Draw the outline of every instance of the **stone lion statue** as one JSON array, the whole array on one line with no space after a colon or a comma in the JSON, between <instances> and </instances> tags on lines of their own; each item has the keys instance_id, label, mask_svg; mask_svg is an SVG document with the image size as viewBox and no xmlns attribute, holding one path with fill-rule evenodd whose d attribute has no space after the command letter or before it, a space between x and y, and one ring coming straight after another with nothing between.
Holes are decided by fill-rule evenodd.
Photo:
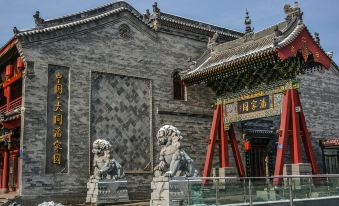
<instances>
[{"instance_id":1,"label":"stone lion statue","mask_svg":"<svg viewBox=\"0 0 339 206\"><path fill-rule=\"evenodd\" d=\"M190 177L195 176L196 172L195 171L193 160L189 156L181 147L181 141L183 138L180 132L176 127L170 125L166 125L161 127L158 132L156 136L158 144L162 146L160 154L160 159L159 157L160 162L154 169L154 174L156 177L161 176L165 176L169 177L176 176L183 176Z\"/></svg>"},{"instance_id":2,"label":"stone lion statue","mask_svg":"<svg viewBox=\"0 0 339 206\"><path fill-rule=\"evenodd\" d=\"M96 179L100 180L105 179L120 179L124 177L124 172L122 166L113 158L111 154L111 150L112 146L111 145L108 141L102 139L98 139L93 142L93 147L92 152L94 155L94 159L93 163L94 169L94 175L91 176L91 179Z\"/></svg>"}]
</instances>

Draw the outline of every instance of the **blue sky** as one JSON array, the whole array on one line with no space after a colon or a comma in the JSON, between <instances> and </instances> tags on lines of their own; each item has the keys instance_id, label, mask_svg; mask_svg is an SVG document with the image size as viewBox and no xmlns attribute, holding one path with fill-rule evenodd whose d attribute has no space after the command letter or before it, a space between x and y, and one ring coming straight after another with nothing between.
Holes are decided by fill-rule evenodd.
<instances>
[{"instance_id":1,"label":"blue sky","mask_svg":"<svg viewBox=\"0 0 339 206\"><path fill-rule=\"evenodd\" d=\"M228 28L240 31L244 31L244 15L246 7L249 10L252 21L252 25L256 32L282 20L285 16L283 9L284 3L295 3L291 0L158 0L158 5L162 11ZM42 17L46 19L61 16L113 2L115 0L0 0L0 48L13 36L12 30L13 26L19 28L28 28L34 26L33 15L36 10L39 10ZM304 13L304 20L309 29L312 33L316 32L320 33L321 43L323 47L326 51L333 51L335 61L339 63L339 0L299 0L299 3ZM130 4L142 13L148 8L150 9L154 0L127 0Z\"/></svg>"}]
</instances>

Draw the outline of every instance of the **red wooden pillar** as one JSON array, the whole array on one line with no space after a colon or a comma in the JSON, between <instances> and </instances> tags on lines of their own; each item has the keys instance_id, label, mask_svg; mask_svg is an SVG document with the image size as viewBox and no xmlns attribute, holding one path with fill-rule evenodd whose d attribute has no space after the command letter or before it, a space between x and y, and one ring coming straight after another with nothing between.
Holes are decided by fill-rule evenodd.
<instances>
[{"instance_id":1,"label":"red wooden pillar","mask_svg":"<svg viewBox=\"0 0 339 206\"><path fill-rule=\"evenodd\" d=\"M290 102L291 96L291 95L289 91L287 91L285 95L284 94L282 109L280 125L280 129L278 133L279 137L277 148L277 154L276 158L274 175L277 176L281 175L283 170L284 158L287 140L289 131L290 120L291 100Z\"/></svg>"},{"instance_id":2,"label":"red wooden pillar","mask_svg":"<svg viewBox=\"0 0 339 206\"><path fill-rule=\"evenodd\" d=\"M3 153L3 170L2 177L1 188L1 192L8 192L8 179L9 167L8 169L9 165L9 152L6 148Z\"/></svg>"},{"instance_id":3,"label":"red wooden pillar","mask_svg":"<svg viewBox=\"0 0 339 206\"><path fill-rule=\"evenodd\" d=\"M212 166L213 154L214 149L217 136L217 131L219 130L220 147L219 154L220 162L221 160L220 167L229 167L228 144L228 137L230 137L232 149L239 175L240 176L244 176L245 174L238 146L236 138L232 127L230 127L230 130L225 133L224 122L223 105L218 105L214 112L211 130L208 145L203 173L203 177L209 177ZM208 182L205 179L203 182L204 183Z\"/></svg>"},{"instance_id":4,"label":"red wooden pillar","mask_svg":"<svg viewBox=\"0 0 339 206\"><path fill-rule=\"evenodd\" d=\"M282 173L284 162L284 155L286 147L287 138L289 138L291 154L291 159L293 164L302 163L302 159L301 138L305 148L306 155L308 160L311 165L313 174L318 174L318 171L314 155L310 137L306 124L305 117L302 109L300 100L298 92L296 89L289 89L284 96L282 108L281 120L279 134L279 140L277 148L277 154L274 175L279 177ZM289 136L289 131L292 130L292 137ZM280 180L276 179L275 182L280 182Z\"/></svg>"},{"instance_id":5,"label":"red wooden pillar","mask_svg":"<svg viewBox=\"0 0 339 206\"><path fill-rule=\"evenodd\" d=\"M220 151L221 149L220 155L221 155L220 159L221 163L220 164L221 168L229 167L229 163L228 148L228 132L225 133L224 116L223 106L221 104L220 113L220 123L219 127L220 131L220 137L219 135L220 141Z\"/></svg>"},{"instance_id":6,"label":"red wooden pillar","mask_svg":"<svg viewBox=\"0 0 339 206\"><path fill-rule=\"evenodd\" d=\"M293 139L292 143L293 147L293 156L292 163L295 164L302 163L302 153L301 144L300 129L299 114L301 109L301 105L297 102L298 95L297 90L293 89L291 90L289 90L291 94L292 108L291 107L292 117L292 129Z\"/></svg>"},{"instance_id":7,"label":"red wooden pillar","mask_svg":"<svg viewBox=\"0 0 339 206\"><path fill-rule=\"evenodd\" d=\"M6 95L6 110L7 112L10 111L10 107L11 97L11 90L10 86L6 86L8 87L4 88Z\"/></svg>"},{"instance_id":8,"label":"red wooden pillar","mask_svg":"<svg viewBox=\"0 0 339 206\"><path fill-rule=\"evenodd\" d=\"M216 136L218 127L218 123L220 122L220 109L221 105L218 105L215 110L214 113L212 123L212 125L209 138L208 146L206 155L204 168L203 173L203 177L209 177L212 166L213 154L214 149L216 140Z\"/></svg>"}]
</instances>

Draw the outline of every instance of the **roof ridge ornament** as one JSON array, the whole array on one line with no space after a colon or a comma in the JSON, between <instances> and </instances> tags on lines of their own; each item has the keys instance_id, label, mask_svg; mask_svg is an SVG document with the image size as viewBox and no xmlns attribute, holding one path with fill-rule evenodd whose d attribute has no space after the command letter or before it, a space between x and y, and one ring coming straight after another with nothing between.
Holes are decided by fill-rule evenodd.
<instances>
[{"instance_id":1,"label":"roof ridge ornament","mask_svg":"<svg viewBox=\"0 0 339 206\"><path fill-rule=\"evenodd\" d=\"M280 39L281 41L281 37L283 33L281 30L280 30L278 25L277 24L274 28L275 37L274 38L274 43L273 41L274 46L278 46Z\"/></svg>"},{"instance_id":2,"label":"roof ridge ornament","mask_svg":"<svg viewBox=\"0 0 339 206\"><path fill-rule=\"evenodd\" d=\"M213 38L209 37L207 47L209 50L213 50L213 49L218 43L217 41L219 37L220 36L218 32L215 32L212 37Z\"/></svg>"},{"instance_id":3,"label":"roof ridge ornament","mask_svg":"<svg viewBox=\"0 0 339 206\"><path fill-rule=\"evenodd\" d=\"M44 19L40 17L40 12L37 10L33 16L35 23L36 27L39 28L44 28L45 19L44 21Z\"/></svg>"},{"instance_id":4,"label":"roof ridge ornament","mask_svg":"<svg viewBox=\"0 0 339 206\"><path fill-rule=\"evenodd\" d=\"M317 44L320 45L320 37L318 32L315 32L314 35L314 39Z\"/></svg>"},{"instance_id":5,"label":"roof ridge ornament","mask_svg":"<svg viewBox=\"0 0 339 206\"><path fill-rule=\"evenodd\" d=\"M284 11L287 16L286 16L285 20L289 23L296 19L299 20L299 23L302 23L303 20L302 19L303 13L300 8L299 5L298 1L296 1L293 7L289 4L285 4L284 7Z\"/></svg>"},{"instance_id":6,"label":"roof ridge ornament","mask_svg":"<svg viewBox=\"0 0 339 206\"><path fill-rule=\"evenodd\" d=\"M157 3L157 2L156 0L152 6L153 8L153 14L152 14L150 19L152 22L152 26L156 31L159 30L160 24L160 15L161 13Z\"/></svg>"},{"instance_id":7,"label":"roof ridge ornament","mask_svg":"<svg viewBox=\"0 0 339 206\"><path fill-rule=\"evenodd\" d=\"M16 35L20 32L17 28L17 26L16 28L14 25L13 30L14 35Z\"/></svg>"},{"instance_id":8,"label":"roof ridge ornament","mask_svg":"<svg viewBox=\"0 0 339 206\"><path fill-rule=\"evenodd\" d=\"M254 29L251 27L251 20L249 16L249 13L246 7L246 11L245 22L244 22L246 27L245 28L245 34L253 32Z\"/></svg>"},{"instance_id":9,"label":"roof ridge ornament","mask_svg":"<svg viewBox=\"0 0 339 206\"><path fill-rule=\"evenodd\" d=\"M143 21L147 23L149 22L151 16L150 11L149 9L146 9L145 13L143 15Z\"/></svg>"}]
</instances>

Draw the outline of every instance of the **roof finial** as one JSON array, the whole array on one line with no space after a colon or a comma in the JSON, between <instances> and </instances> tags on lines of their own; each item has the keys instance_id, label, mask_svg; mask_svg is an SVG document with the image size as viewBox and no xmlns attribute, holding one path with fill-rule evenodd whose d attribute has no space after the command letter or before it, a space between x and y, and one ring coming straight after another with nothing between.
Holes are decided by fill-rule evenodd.
<instances>
[{"instance_id":1,"label":"roof finial","mask_svg":"<svg viewBox=\"0 0 339 206\"><path fill-rule=\"evenodd\" d=\"M294 6L292 6L289 4L285 4L284 9L284 11L286 14L287 15L285 19L286 19L287 22L293 22L291 21L296 19L299 20L300 23L302 23L302 17L303 13L300 8L299 5L298 1L296 1Z\"/></svg>"},{"instance_id":2,"label":"roof finial","mask_svg":"<svg viewBox=\"0 0 339 206\"><path fill-rule=\"evenodd\" d=\"M214 46L215 46L219 43L217 41L219 37L219 33L215 32L213 36L213 37L208 39L208 43L207 45L208 49L212 50Z\"/></svg>"},{"instance_id":3,"label":"roof finial","mask_svg":"<svg viewBox=\"0 0 339 206\"><path fill-rule=\"evenodd\" d=\"M151 15L149 9L146 9L146 11L143 15L143 19L146 23L147 22L151 19L150 18Z\"/></svg>"},{"instance_id":4,"label":"roof finial","mask_svg":"<svg viewBox=\"0 0 339 206\"><path fill-rule=\"evenodd\" d=\"M37 27L39 28L44 27L44 19L40 17L40 12L38 11L37 10L33 16L36 26Z\"/></svg>"},{"instance_id":5,"label":"roof finial","mask_svg":"<svg viewBox=\"0 0 339 206\"><path fill-rule=\"evenodd\" d=\"M157 2L156 0L152 6L153 8L153 14L151 15L151 19L150 19L152 23L152 27L156 30L158 30L160 26L160 8L159 10Z\"/></svg>"},{"instance_id":6,"label":"roof finial","mask_svg":"<svg viewBox=\"0 0 339 206\"><path fill-rule=\"evenodd\" d=\"M14 25L13 30L14 35L18 34L19 33L19 29L18 31L17 26L16 28Z\"/></svg>"},{"instance_id":7,"label":"roof finial","mask_svg":"<svg viewBox=\"0 0 339 206\"><path fill-rule=\"evenodd\" d=\"M245 24L246 28L245 29L245 33L249 33L254 31L253 30L251 26L251 20L249 16L249 13L246 7L246 11Z\"/></svg>"},{"instance_id":8,"label":"roof finial","mask_svg":"<svg viewBox=\"0 0 339 206\"><path fill-rule=\"evenodd\" d=\"M153 13L160 13L160 9L158 7L157 1L154 1L154 3L152 7L153 7Z\"/></svg>"},{"instance_id":9,"label":"roof finial","mask_svg":"<svg viewBox=\"0 0 339 206\"><path fill-rule=\"evenodd\" d=\"M315 41L319 46L320 42L320 37L318 32L315 32L314 35Z\"/></svg>"}]
</instances>

